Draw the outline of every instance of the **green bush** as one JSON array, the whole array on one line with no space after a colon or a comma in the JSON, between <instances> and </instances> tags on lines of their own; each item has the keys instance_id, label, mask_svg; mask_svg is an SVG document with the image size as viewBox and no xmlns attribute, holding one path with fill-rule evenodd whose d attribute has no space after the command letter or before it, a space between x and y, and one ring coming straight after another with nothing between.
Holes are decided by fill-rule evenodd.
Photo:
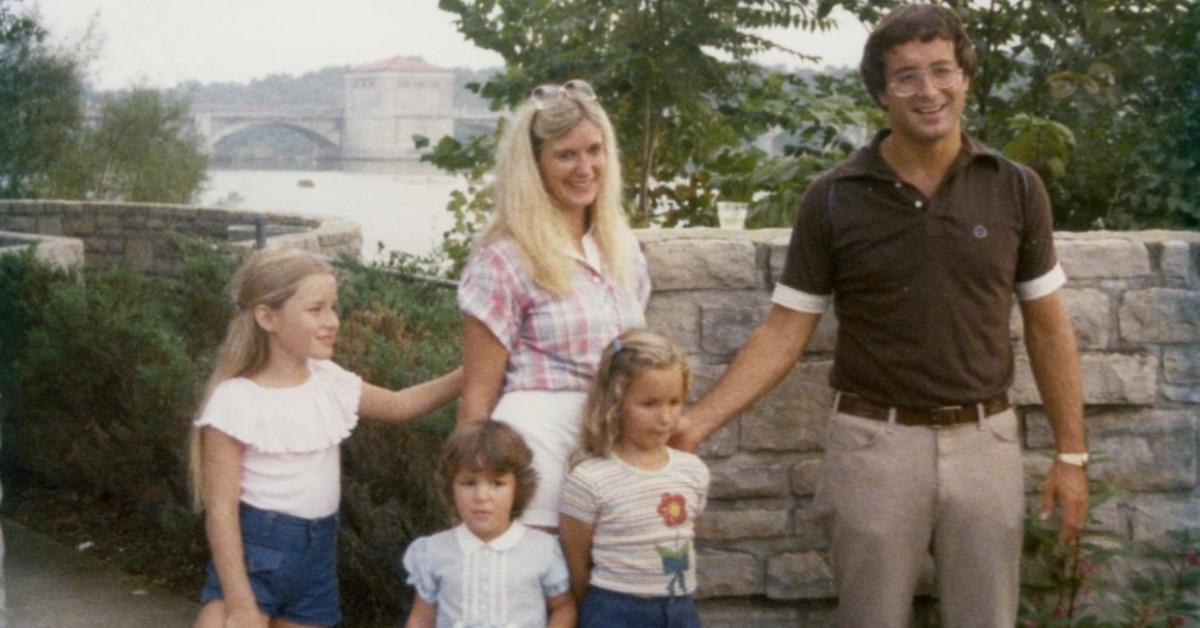
<instances>
[{"instance_id":1,"label":"green bush","mask_svg":"<svg viewBox=\"0 0 1200 628\"><path fill-rule=\"evenodd\" d=\"M196 556L196 574L208 556L195 550L204 533L200 516L186 510L186 443L190 424L230 313L226 287L236 263L232 256L201 242L178 240L182 263L179 279L154 278L129 270L93 272L78 276L51 270L27 254L0 257L0 321L0 388L7 413L4 426L5 464L39 483L68 490L86 499L103 501L138 519L145 533ZM346 617L353 626L396 622L408 594L396 561L408 541L446 526L447 516L430 483L441 439L453 424L453 408L447 408L408 426L362 423L344 446L342 529L339 560ZM402 280L382 270L352 265L339 273L343 320L336 360L371 383L396 388L418 383L454 368L458 361L459 320L452 290Z\"/></svg>"}]
</instances>

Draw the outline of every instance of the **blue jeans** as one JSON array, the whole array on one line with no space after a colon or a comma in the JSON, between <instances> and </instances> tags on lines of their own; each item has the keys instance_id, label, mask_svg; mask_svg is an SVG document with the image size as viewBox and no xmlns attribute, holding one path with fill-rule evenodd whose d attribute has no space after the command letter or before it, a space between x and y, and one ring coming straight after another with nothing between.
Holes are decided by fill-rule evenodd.
<instances>
[{"instance_id":1,"label":"blue jeans","mask_svg":"<svg viewBox=\"0 0 1200 628\"><path fill-rule=\"evenodd\" d=\"M302 624L332 626L341 620L336 567L336 536L338 521L336 514L316 519L307 519L259 509L243 503L238 507L247 574L258 608L267 615ZM214 563L209 563L207 581L201 593L201 603L224 598Z\"/></svg>"},{"instance_id":2,"label":"blue jeans","mask_svg":"<svg viewBox=\"0 0 1200 628\"><path fill-rule=\"evenodd\" d=\"M592 586L587 590L581 610L579 628L700 628L701 622L693 600L689 595L654 597L648 597L616 592Z\"/></svg>"}]
</instances>

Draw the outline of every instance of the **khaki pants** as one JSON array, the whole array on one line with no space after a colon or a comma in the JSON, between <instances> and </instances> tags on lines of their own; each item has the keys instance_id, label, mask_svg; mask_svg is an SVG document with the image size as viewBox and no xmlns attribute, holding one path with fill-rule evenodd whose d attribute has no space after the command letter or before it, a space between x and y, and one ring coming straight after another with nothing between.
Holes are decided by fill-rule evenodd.
<instances>
[{"instance_id":1,"label":"khaki pants","mask_svg":"<svg viewBox=\"0 0 1200 628\"><path fill-rule=\"evenodd\" d=\"M939 428L905 426L836 413L831 416L825 457L824 480L816 505L832 514L833 565L839 596L838 627L907 627L921 566L932 549L935 564L942 625L950 628L1014 626L1019 596L1019 566L1024 508L1023 473L1017 417L1011 408L975 423Z\"/></svg>"}]
</instances>

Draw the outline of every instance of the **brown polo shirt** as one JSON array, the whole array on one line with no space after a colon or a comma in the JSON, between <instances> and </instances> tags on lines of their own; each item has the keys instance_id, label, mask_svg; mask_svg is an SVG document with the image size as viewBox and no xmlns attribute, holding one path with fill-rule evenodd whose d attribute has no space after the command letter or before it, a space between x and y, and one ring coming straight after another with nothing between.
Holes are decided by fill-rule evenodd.
<instances>
[{"instance_id":1,"label":"brown polo shirt","mask_svg":"<svg viewBox=\"0 0 1200 628\"><path fill-rule=\"evenodd\" d=\"M881 156L878 143L888 134L886 130L844 162L817 179L806 192L795 223L784 271L772 300L793 309L820 313L831 295L839 321L831 383L836 388L884 404L921 409L971 403L997 395L1012 385L1013 360L1009 326L1014 290L1024 298L1036 298L1052 292L1066 281L1054 255L1051 208L1043 183L1035 173L964 135L963 149L939 189L929 198L900 178Z\"/></svg>"}]
</instances>

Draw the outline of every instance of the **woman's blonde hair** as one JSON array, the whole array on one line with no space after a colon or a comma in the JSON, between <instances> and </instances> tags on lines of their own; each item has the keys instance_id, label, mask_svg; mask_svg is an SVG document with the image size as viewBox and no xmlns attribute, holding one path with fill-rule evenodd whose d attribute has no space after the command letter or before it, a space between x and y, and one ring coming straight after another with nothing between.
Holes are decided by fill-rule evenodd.
<instances>
[{"instance_id":1,"label":"woman's blonde hair","mask_svg":"<svg viewBox=\"0 0 1200 628\"><path fill-rule=\"evenodd\" d=\"M547 142L563 137L585 120L594 124L601 133L606 162L596 200L589 210L590 231L597 243L605 268L632 293L636 288L633 259L630 254L634 244L622 207L622 183L616 138L609 118L597 102L564 96L540 110L531 98L519 108L505 130L498 146L492 186L493 216L475 243L477 248L507 238L517 245L530 269L534 284L557 295L568 295L575 268L568 255L573 246L564 213L555 206L543 183L538 166L538 155Z\"/></svg>"},{"instance_id":2,"label":"woman's blonde hair","mask_svg":"<svg viewBox=\"0 0 1200 628\"><path fill-rule=\"evenodd\" d=\"M219 350L215 367L206 384L199 408L201 412L217 386L224 381L236 377L253 375L264 367L269 356L268 334L256 323L253 310L260 304L276 310L295 294L301 281L314 274L333 274L333 269L327 262L305 251L286 248L253 252L231 279L230 290L234 310L223 342ZM201 455L199 429L192 428L189 451L189 468L193 507L199 510L203 508L201 492Z\"/></svg>"},{"instance_id":3,"label":"woman's blonde hair","mask_svg":"<svg viewBox=\"0 0 1200 628\"><path fill-rule=\"evenodd\" d=\"M569 459L571 467L588 458L609 456L621 436L621 403L631 382L647 369L660 369L679 368L683 376L684 396L690 390L691 372L687 359L671 340L659 334L645 330L630 330L622 334L607 347L602 355L596 376L589 391L583 415L578 447Z\"/></svg>"}]
</instances>

